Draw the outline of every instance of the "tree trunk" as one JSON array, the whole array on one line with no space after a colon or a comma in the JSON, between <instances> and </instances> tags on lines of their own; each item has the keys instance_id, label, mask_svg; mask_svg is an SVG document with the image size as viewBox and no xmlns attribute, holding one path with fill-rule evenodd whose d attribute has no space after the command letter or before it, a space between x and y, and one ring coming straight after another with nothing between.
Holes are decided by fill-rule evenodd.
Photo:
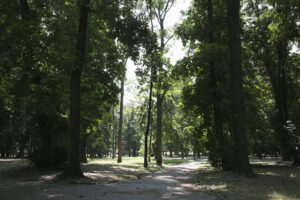
<instances>
[{"instance_id":1,"label":"tree trunk","mask_svg":"<svg viewBox=\"0 0 300 200\"><path fill-rule=\"evenodd\" d=\"M148 162L151 162L152 148L152 127L150 127L150 138L149 147L149 151L148 156L149 154L148 158Z\"/></svg>"},{"instance_id":2,"label":"tree trunk","mask_svg":"<svg viewBox=\"0 0 300 200\"><path fill-rule=\"evenodd\" d=\"M231 83L230 87L231 91L232 125L234 146L234 151L233 155L234 159L234 163L233 169L237 172L246 175L250 175L253 173L250 164L249 165L248 150L245 123L245 111L243 91L243 79L241 57L241 49L240 26L240 18L239 14L240 10L240 0L228 0L228 13L227 11L228 18L227 20L228 24L229 46L230 59L231 65Z\"/></svg>"},{"instance_id":3,"label":"tree trunk","mask_svg":"<svg viewBox=\"0 0 300 200\"><path fill-rule=\"evenodd\" d=\"M196 160L196 150L197 149L193 148L193 159Z\"/></svg>"},{"instance_id":4,"label":"tree trunk","mask_svg":"<svg viewBox=\"0 0 300 200\"><path fill-rule=\"evenodd\" d=\"M224 169L224 162L226 162L224 159L224 145L223 130L221 114L220 99L218 94L216 72L216 68L214 59L211 55L210 58L210 77L212 92L211 96L212 98L213 112L214 118L215 132L217 140L217 150L218 158L219 156L221 163L221 165ZM209 43L212 44L214 43L213 30L213 9L212 0L208 0L208 13L209 33Z\"/></svg>"},{"instance_id":5,"label":"tree trunk","mask_svg":"<svg viewBox=\"0 0 300 200\"><path fill-rule=\"evenodd\" d=\"M157 137L156 144L156 161L157 165L162 165L162 105L163 97L161 93L161 83L160 72L163 67L163 63L162 62L160 67L159 68L158 73L158 77L157 100L157 116L156 139ZM165 45L164 38L165 37L163 33L165 29L164 28L164 19L159 19L160 23L160 32L161 30L160 39L160 48L161 52L164 52Z\"/></svg>"},{"instance_id":6,"label":"tree trunk","mask_svg":"<svg viewBox=\"0 0 300 200\"><path fill-rule=\"evenodd\" d=\"M83 133L82 137L81 135L80 148L80 162L85 163L87 163L86 150L86 146L87 134Z\"/></svg>"},{"instance_id":7,"label":"tree trunk","mask_svg":"<svg viewBox=\"0 0 300 200\"><path fill-rule=\"evenodd\" d=\"M292 155L293 148L291 145L290 137L287 132L287 131L284 127L286 122L289 118L288 113L287 101L286 86L286 75L285 71L287 48L287 44L278 43L276 49L277 47L278 63L278 72L277 77L278 79L277 84L278 82L276 93L277 99L275 99L275 104L277 112L276 114L277 116L277 122L278 138L280 142L282 154L284 160L291 160L293 156Z\"/></svg>"},{"instance_id":8,"label":"tree trunk","mask_svg":"<svg viewBox=\"0 0 300 200\"><path fill-rule=\"evenodd\" d=\"M145 139L144 154L144 167L146 168L148 167L148 163L147 159L148 155L148 138L150 128L151 120L151 116L152 100L152 90L153 86L152 77L152 69L151 72L151 77L150 84L149 97L148 108L147 119L147 123L145 135ZM149 146L151 146L151 138L150 140L150 144ZM151 152L149 149L149 154L151 154ZM150 161L150 158L149 159Z\"/></svg>"},{"instance_id":9,"label":"tree trunk","mask_svg":"<svg viewBox=\"0 0 300 200\"><path fill-rule=\"evenodd\" d=\"M21 15L21 16L23 20L29 17L30 13L30 12L27 0L20 0Z\"/></svg>"},{"instance_id":10,"label":"tree trunk","mask_svg":"<svg viewBox=\"0 0 300 200\"><path fill-rule=\"evenodd\" d=\"M20 2L21 18L23 22L23 25L28 27L27 21L30 20L30 9L27 0L20 0ZM25 44L24 46L23 59L25 63L25 72L23 72L22 73L23 75L21 76L26 76L27 73L26 72L28 72L30 73L31 66L33 62L32 63L33 58L31 54L32 50L28 49ZM22 158L24 157L24 151L27 143L29 139L29 133L27 130L25 133L24 139L23 137L21 142L20 140L20 150L17 156L17 157Z\"/></svg>"},{"instance_id":11,"label":"tree trunk","mask_svg":"<svg viewBox=\"0 0 300 200\"><path fill-rule=\"evenodd\" d=\"M22 137L22 141L20 141L20 147L19 151L17 155L18 158L24 158L24 151L26 147L27 143L28 145L29 137L29 131L27 131L29 130L25 131L25 135Z\"/></svg>"},{"instance_id":12,"label":"tree trunk","mask_svg":"<svg viewBox=\"0 0 300 200\"><path fill-rule=\"evenodd\" d=\"M116 143L115 141L116 137L115 139L116 135L115 125L114 123L116 119L115 117L114 108L112 111L113 118L113 122L112 127L113 125L112 129L113 127L112 134L112 158L113 160L116 156Z\"/></svg>"},{"instance_id":13,"label":"tree trunk","mask_svg":"<svg viewBox=\"0 0 300 200\"><path fill-rule=\"evenodd\" d=\"M162 165L162 99L161 94L158 90L157 95L157 120L156 141L156 161L157 165Z\"/></svg>"},{"instance_id":14,"label":"tree trunk","mask_svg":"<svg viewBox=\"0 0 300 200\"><path fill-rule=\"evenodd\" d=\"M124 89L124 78L122 78L121 83L121 88L120 105L120 114L119 125L118 142L118 158L117 162L120 163L122 162L122 135L123 119L123 105Z\"/></svg>"},{"instance_id":15,"label":"tree trunk","mask_svg":"<svg viewBox=\"0 0 300 200\"><path fill-rule=\"evenodd\" d=\"M81 6L80 13L78 37L77 42L76 55L76 59L75 63L74 68L71 75L71 84L70 107L70 132L69 141L68 164L68 168L64 173L70 176L80 176L78 177L84 176L80 167L79 154L80 132L80 88L81 72L85 62L85 52L86 40L87 40L86 36L88 20L88 12L89 0L80 0Z\"/></svg>"},{"instance_id":16,"label":"tree trunk","mask_svg":"<svg viewBox=\"0 0 300 200\"><path fill-rule=\"evenodd\" d=\"M285 87L285 72L284 74L285 56L283 55L283 51L286 51L286 45L284 50L278 49L283 47L278 44L277 49L278 57L277 70L274 70L270 49L270 47L266 46L262 40L261 43L265 50L265 55L264 64L267 70L268 75L272 86L272 90L274 97L275 103L276 117L276 121L274 124L274 129L277 137L280 144L282 155L284 160L291 160L292 155L289 147L290 145L289 137L287 131L284 126L288 118L288 112L286 100Z\"/></svg>"},{"instance_id":17,"label":"tree trunk","mask_svg":"<svg viewBox=\"0 0 300 200\"><path fill-rule=\"evenodd\" d=\"M286 97L283 92L285 89L281 88L284 86L285 88L285 83L282 84L283 80L282 79L283 77L282 72L284 63L283 58L285 57L281 55L282 50L277 49L278 57L277 70L274 70L273 62L272 57L270 50L271 47L267 45L265 41L260 41L261 46L264 48L265 52L264 65L266 68L272 87L272 92L274 97L275 103L276 116L276 120L274 124L274 129L279 142L280 142L281 151L283 156L284 160L290 160L290 154L287 147L290 145L288 140L288 135L285 129L284 130L284 125L287 119L287 107L284 98L287 98ZM263 35L264 37L262 38L267 38L267 36ZM277 48L281 48L279 45ZM259 27L262 28L264 27Z\"/></svg>"}]
</instances>

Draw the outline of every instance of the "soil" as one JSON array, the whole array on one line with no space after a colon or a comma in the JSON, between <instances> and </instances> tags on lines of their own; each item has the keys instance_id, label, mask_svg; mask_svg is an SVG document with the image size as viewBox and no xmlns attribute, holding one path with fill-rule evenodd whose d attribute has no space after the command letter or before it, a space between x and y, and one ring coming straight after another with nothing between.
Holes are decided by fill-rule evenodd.
<instances>
[{"instance_id":1,"label":"soil","mask_svg":"<svg viewBox=\"0 0 300 200\"><path fill-rule=\"evenodd\" d=\"M104 185L96 184L89 184L76 181L76 180L71 183L47 181L52 179L61 172L57 171L49 171L42 173L40 172L34 173L30 167L18 171L13 167L17 166L13 159L10 164L6 159L6 162L0 162L0 199L5 200L77 200L75 199L86 200L140 200L176 199L185 200L213 200L217 197L196 191L197 174L197 170L200 166L201 160L190 162L172 166L138 179L120 182L116 182ZM30 178L25 174L27 173L31 174ZM20 164L25 163L20 161Z\"/></svg>"}]
</instances>

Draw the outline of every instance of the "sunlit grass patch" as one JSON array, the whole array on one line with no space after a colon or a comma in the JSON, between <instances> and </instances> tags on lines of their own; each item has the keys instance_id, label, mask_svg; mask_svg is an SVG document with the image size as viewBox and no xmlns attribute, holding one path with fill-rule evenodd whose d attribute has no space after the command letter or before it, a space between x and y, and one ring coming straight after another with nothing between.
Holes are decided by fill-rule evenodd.
<instances>
[{"instance_id":1,"label":"sunlit grass patch","mask_svg":"<svg viewBox=\"0 0 300 200\"><path fill-rule=\"evenodd\" d=\"M163 160L163 164L166 165L174 165L181 164L186 162L190 162L194 160L192 159L182 159L178 157L173 158L169 157L165 157Z\"/></svg>"},{"instance_id":2,"label":"sunlit grass patch","mask_svg":"<svg viewBox=\"0 0 300 200\"><path fill-rule=\"evenodd\" d=\"M268 199L273 200L286 199L293 200L300 199L300 180L299 176L300 172L300 168L298 168L286 165L280 164L274 161L270 161L260 161L260 163L254 162L253 169L256 174L256 176L252 178L246 178L231 172L223 172L219 169L214 168L206 161L202 162L198 175L198 183L197 190L214 194L221 199L239 200L243 199L248 200L248 199L263 200Z\"/></svg>"},{"instance_id":3,"label":"sunlit grass patch","mask_svg":"<svg viewBox=\"0 0 300 200\"><path fill-rule=\"evenodd\" d=\"M126 181L132 179L138 179L144 176L168 166L173 165L179 164L190 161L192 160L173 158L167 158L167 157L163 159L163 166L156 165L155 159L152 158L152 162L148 162L148 168L144 168L144 159L143 155L138 157L123 157L121 163L117 163L117 159L107 158L95 159L89 160L88 164L82 164L83 171L85 176L93 180L98 184L102 184L119 181Z\"/></svg>"}]
</instances>

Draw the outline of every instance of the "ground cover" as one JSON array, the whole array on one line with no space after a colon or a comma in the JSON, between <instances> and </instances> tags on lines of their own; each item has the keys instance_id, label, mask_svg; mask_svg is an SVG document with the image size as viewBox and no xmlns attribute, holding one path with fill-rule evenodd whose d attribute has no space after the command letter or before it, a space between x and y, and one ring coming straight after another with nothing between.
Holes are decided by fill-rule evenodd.
<instances>
[{"instance_id":1,"label":"ground cover","mask_svg":"<svg viewBox=\"0 0 300 200\"><path fill-rule=\"evenodd\" d=\"M220 199L240 200L242 199L249 200L253 199L258 200L300 200L300 168L291 166L290 163L284 162L277 158L262 159L264 160L251 159L251 163L256 174L253 178L248 178L240 176L231 172L223 172L219 169L213 168L207 161L201 162L197 178L197 190L215 195Z\"/></svg>"},{"instance_id":2,"label":"ground cover","mask_svg":"<svg viewBox=\"0 0 300 200\"><path fill-rule=\"evenodd\" d=\"M163 166L157 166L154 159L149 163L149 167L147 169L143 167L143 157L124 157L122 163L117 163L117 159L106 158L89 160L88 163L82 164L82 168L85 176L85 178L79 178L68 180L72 183L91 184L105 184L114 182L125 181L133 179L138 179L144 176L161 169L169 166L179 164L185 162L191 161L191 159L171 158L164 157ZM64 171L57 169L52 168L44 169L37 169L29 160L23 159L0 159L0 181L10 181L33 182L35 181L40 182L55 182L62 180L56 178Z\"/></svg>"}]
</instances>

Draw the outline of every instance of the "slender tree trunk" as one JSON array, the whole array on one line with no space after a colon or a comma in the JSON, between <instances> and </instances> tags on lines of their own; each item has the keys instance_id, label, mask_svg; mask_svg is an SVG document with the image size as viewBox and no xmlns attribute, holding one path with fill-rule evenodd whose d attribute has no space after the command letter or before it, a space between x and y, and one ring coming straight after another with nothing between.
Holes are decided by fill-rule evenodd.
<instances>
[{"instance_id":1,"label":"slender tree trunk","mask_svg":"<svg viewBox=\"0 0 300 200\"><path fill-rule=\"evenodd\" d=\"M156 144L156 161L157 165L162 165L162 104L163 98L161 92L161 81L160 72L163 67L163 63L162 62L160 67L159 65L158 75L158 79L157 98L157 116L156 139L157 137ZM165 31L164 26L164 20L162 19L160 19L160 32L161 30L160 39L160 49L163 53L164 52L165 44L164 40L165 38L164 34L161 34Z\"/></svg>"},{"instance_id":2,"label":"slender tree trunk","mask_svg":"<svg viewBox=\"0 0 300 200\"><path fill-rule=\"evenodd\" d=\"M155 154L156 162L158 165L162 165L162 104L164 95L161 94L162 90L162 73L164 62L163 64L162 60L158 67L157 72L158 73L154 72L155 76L159 76L156 78L157 84L157 118L156 137L156 141ZM160 29L160 53L164 54L165 44L166 46L165 40L165 36L164 21L167 13L173 5L173 3L176 1L172 0L167 0L163 6L165 6L166 7L162 8L160 3L158 4L158 8L156 8L156 17L159 23ZM153 31L153 26L152 21L151 19L152 29L152 33ZM152 0L150 0L150 6L152 5ZM152 10L152 7L149 9Z\"/></svg>"},{"instance_id":3,"label":"slender tree trunk","mask_svg":"<svg viewBox=\"0 0 300 200\"><path fill-rule=\"evenodd\" d=\"M154 76L156 72L151 63L150 76L150 84L149 97L148 108L147 119L147 123L145 135L144 158L144 167L147 168L148 166L147 158L148 154L148 137L150 129L151 124L151 120L152 98L153 80ZM154 32L154 28L152 18L152 0L149 0L149 11L151 23L151 30L153 34ZM151 162L151 154L152 132L151 130L149 149L149 162ZM153 44L154 42L152 38L151 39L151 43L152 47L151 50L153 50ZM152 61L152 57L151 55L151 59Z\"/></svg>"},{"instance_id":4,"label":"slender tree trunk","mask_svg":"<svg viewBox=\"0 0 300 200\"><path fill-rule=\"evenodd\" d=\"M194 146L193 151L193 159L196 160L196 148Z\"/></svg>"},{"instance_id":5,"label":"slender tree trunk","mask_svg":"<svg viewBox=\"0 0 300 200\"><path fill-rule=\"evenodd\" d=\"M250 175L253 173L251 167L249 163L248 154L248 148L246 136L245 119L245 111L243 91L243 76L242 72L241 51L240 25L240 18L239 14L240 10L240 0L228 0L228 17L227 21L228 23L229 45L229 49L231 65L231 86L230 84L231 92L232 122L233 135L234 147L234 164L233 169L237 172L246 175Z\"/></svg>"},{"instance_id":6,"label":"slender tree trunk","mask_svg":"<svg viewBox=\"0 0 300 200\"><path fill-rule=\"evenodd\" d=\"M150 136L149 149L149 153L147 154L149 154L148 158L148 162L151 162L152 146L152 127L150 127Z\"/></svg>"},{"instance_id":7,"label":"slender tree trunk","mask_svg":"<svg viewBox=\"0 0 300 200\"><path fill-rule=\"evenodd\" d=\"M112 127L113 125L112 129L113 127L112 134L112 158L113 160L116 156L116 147L115 149L116 145L115 138L116 137L115 130L116 132L115 127L115 123L114 123L116 119L115 117L114 108L112 111L113 118L113 122Z\"/></svg>"},{"instance_id":8,"label":"slender tree trunk","mask_svg":"<svg viewBox=\"0 0 300 200\"><path fill-rule=\"evenodd\" d=\"M76 57L74 68L71 75L71 84L70 107L70 134L69 141L68 164L68 169L64 172L70 176L84 176L80 167L79 156L80 130L80 88L81 72L85 62L85 54L86 38L88 19L88 12L89 0L83 0L79 2L81 3L79 26L79 32L78 30L79 35L77 40Z\"/></svg>"},{"instance_id":9,"label":"slender tree trunk","mask_svg":"<svg viewBox=\"0 0 300 200\"><path fill-rule=\"evenodd\" d=\"M152 100L152 90L153 86L152 77L152 69L151 71L150 85L149 96L148 110L147 117L147 123L145 135L144 158L144 167L147 168L148 166L147 155L148 157L148 137L150 128L151 120L151 116ZM149 153L151 153L150 150ZM150 144L151 146L151 143Z\"/></svg>"},{"instance_id":10,"label":"slender tree trunk","mask_svg":"<svg viewBox=\"0 0 300 200\"><path fill-rule=\"evenodd\" d=\"M123 105L124 89L124 79L122 79L121 82L121 88L120 105L120 114L119 125L118 142L118 158L117 162L120 163L122 162L122 133L123 129L122 131L123 125Z\"/></svg>"},{"instance_id":11,"label":"slender tree trunk","mask_svg":"<svg viewBox=\"0 0 300 200\"><path fill-rule=\"evenodd\" d=\"M156 141L156 161L157 165L162 165L162 99L161 94L158 90L157 95L157 120Z\"/></svg>"}]
</instances>

